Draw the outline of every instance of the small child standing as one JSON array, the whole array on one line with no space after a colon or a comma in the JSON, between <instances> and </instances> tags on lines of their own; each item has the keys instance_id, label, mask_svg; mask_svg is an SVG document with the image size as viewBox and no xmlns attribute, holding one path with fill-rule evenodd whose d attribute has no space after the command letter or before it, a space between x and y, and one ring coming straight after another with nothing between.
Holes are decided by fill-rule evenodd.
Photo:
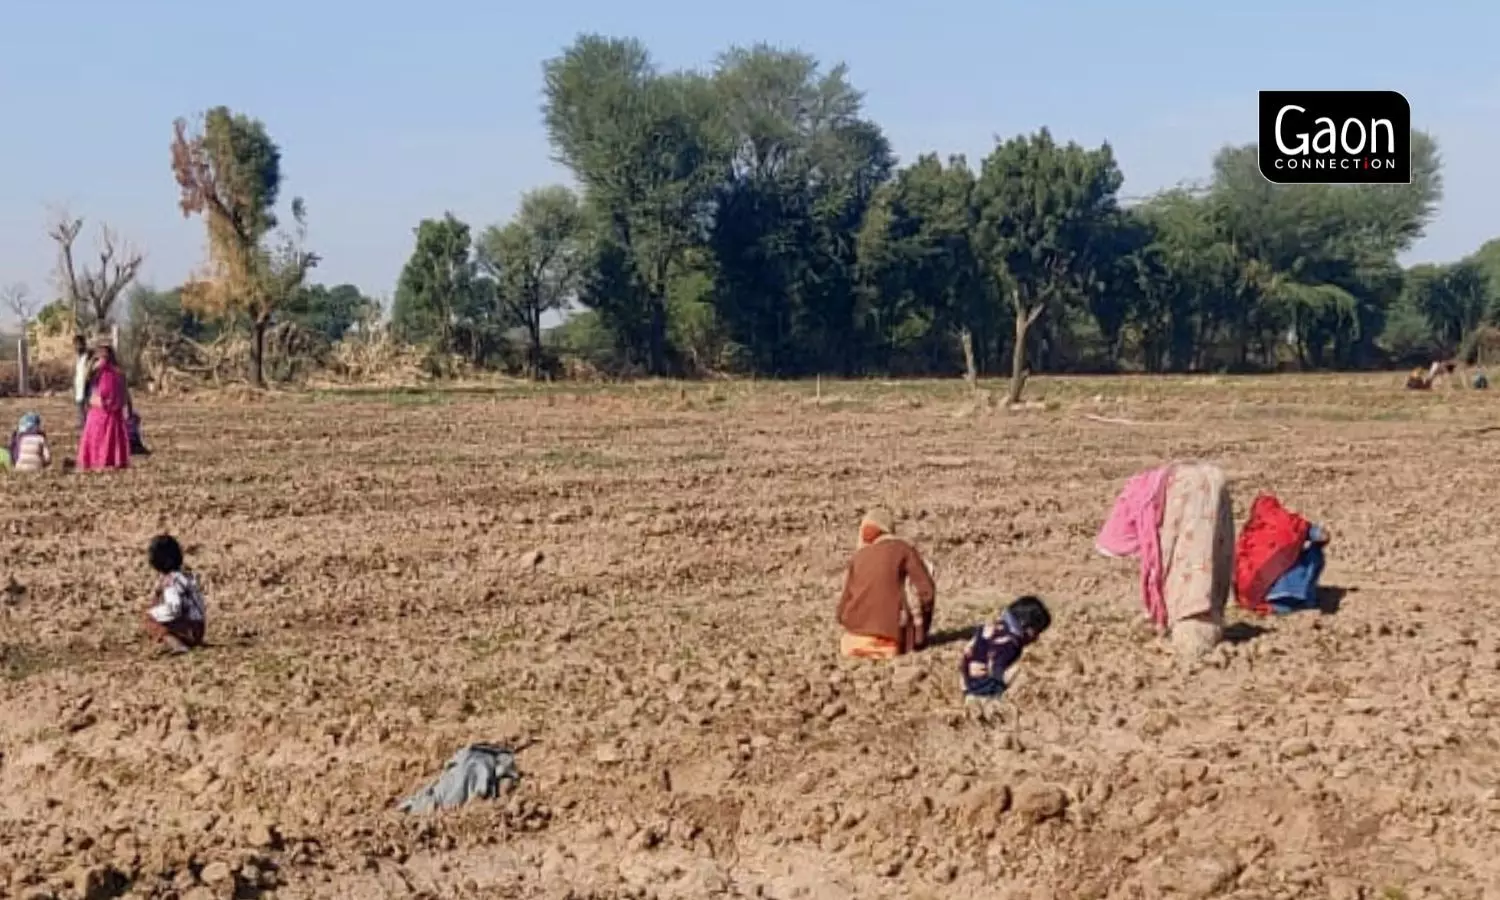
<instances>
[{"instance_id":1,"label":"small child standing","mask_svg":"<svg viewBox=\"0 0 1500 900\"><path fill-rule=\"evenodd\" d=\"M205 628L205 604L196 577L184 569L183 552L177 540L169 535L159 535L151 541L148 551L149 564L161 576L152 598L157 602L148 610L146 627L149 634L160 640L171 653L180 654L203 644Z\"/></svg>"},{"instance_id":2,"label":"small child standing","mask_svg":"<svg viewBox=\"0 0 1500 900\"><path fill-rule=\"evenodd\" d=\"M28 412L20 418L16 431L12 435L8 448L11 466L16 472L37 472L51 465L51 454L39 415L34 412Z\"/></svg>"},{"instance_id":3,"label":"small child standing","mask_svg":"<svg viewBox=\"0 0 1500 900\"><path fill-rule=\"evenodd\" d=\"M1004 609L994 621L979 626L964 654L962 665L962 682L966 700L998 700L1006 689L1005 672L1019 660L1025 647L1051 626L1050 612L1039 598L1027 595L1017 599Z\"/></svg>"}]
</instances>

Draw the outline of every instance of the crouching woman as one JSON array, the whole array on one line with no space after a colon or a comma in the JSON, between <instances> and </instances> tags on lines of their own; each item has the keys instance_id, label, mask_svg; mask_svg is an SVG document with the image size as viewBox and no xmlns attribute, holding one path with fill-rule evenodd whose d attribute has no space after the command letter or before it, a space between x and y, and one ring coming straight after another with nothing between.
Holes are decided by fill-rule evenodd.
<instances>
[{"instance_id":1,"label":"crouching woman","mask_svg":"<svg viewBox=\"0 0 1500 900\"><path fill-rule=\"evenodd\" d=\"M927 564L911 544L895 535L893 517L883 510L872 510L864 516L860 526L858 548L849 563L843 592L837 609L837 619L842 628L841 653L848 658L886 659L923 648L932 623L935 607L935 585ZM908 602L908 584L915 594L916 604Z\"/></svg>"},{"instance_id":2,"label":"crouching woman","mask_svg":"<svg viewBox=\"0 0 1500 900\"><path fill-rule=\"evenodd\" d=\"M1186 659L1200 658L1214 647L1222 637L1224 612L1233 581L1234 557L1234 531L1231 499L1224 473L1216 465L1180 461L1143 472L1128 480L1096 540L1096 549L1107 557L1139 557L1141 595L1146 614L1160 631L1168 634L1175 650Z\"/></svg>"}]
</instances>

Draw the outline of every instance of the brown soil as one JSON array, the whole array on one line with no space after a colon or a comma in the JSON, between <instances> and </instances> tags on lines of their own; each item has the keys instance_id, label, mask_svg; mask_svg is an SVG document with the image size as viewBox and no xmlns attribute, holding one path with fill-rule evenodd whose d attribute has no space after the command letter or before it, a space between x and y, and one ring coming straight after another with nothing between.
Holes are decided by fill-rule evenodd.
<instances>
[{"instance_id":1,"label":"brown soil","mask_svg":"<svg viewBox=\"0 0 1500 900\"><path fill-rule=\"evenodd\" d=\"M954 384L802 386L653 386L526 392L142 399L153 456L126 474L0 478L0 893L10 897L321 897L1210 898L1495 898L1500 884L1500 629L1490 616L1500 564L1491 523L1500 417L1487 393L1408 393L1386 378L1073 380L1038 383L1045 407L1012 415L971 403ZM1232 476L1238 517L1263 488L1334 531L1327 583L1344 596L1336 612L1239 623L1203 668L1183 671L1139 622L1133 566L1094 555L1090 543L1123 478L1171 456L1217 460ZM832 611L861 508L891 505L940 571L939 629L953 640L892 665L837 660ZM1056 625L1027 655L998 722L966 716L955 682L964 632L1021 591L1048 597ZM137 629L150 584L143 548L163 528L180 535L209 592L211 648L179 660L155 656ZM481 739L518 745L524 784L508 798L426 818L393 811L460 746ZM71 438L71 409L60 399L40 402L62 456Z\"/></svg>"}]
</instances>

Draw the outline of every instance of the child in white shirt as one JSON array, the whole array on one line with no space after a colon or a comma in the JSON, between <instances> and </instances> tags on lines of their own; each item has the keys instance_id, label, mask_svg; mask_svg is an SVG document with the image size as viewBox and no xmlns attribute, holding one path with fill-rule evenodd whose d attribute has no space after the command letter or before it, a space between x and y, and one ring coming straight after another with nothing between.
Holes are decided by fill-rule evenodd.
<instances>
[{"instance_id":1,"label":"child in white shirt","mask_svg":"<svg viewBox=\"0 0 1500 900\"><path fill-rule=\"evenodd\" d=\"M206 614L205 602L195 576L184 569L183 552L176 539L169 535L160 535L152 540L148 550L149 563L161 577L153 594L154 603L147 612L147 632L162 642L170 653L180 654L203 645Z\"/></svg>"}]
</instances>

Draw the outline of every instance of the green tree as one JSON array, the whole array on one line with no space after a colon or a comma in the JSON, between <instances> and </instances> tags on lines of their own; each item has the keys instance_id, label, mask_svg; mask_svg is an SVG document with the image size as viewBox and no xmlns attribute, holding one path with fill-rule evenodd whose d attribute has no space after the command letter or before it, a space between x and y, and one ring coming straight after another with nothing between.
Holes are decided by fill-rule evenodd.
<instances>
[{"instance_id":1,"label":"green tree","mask_svg":"<svg viewBox=\"0 0 1500 900\"><path fill-rule=\"evenodd\" d=\"M482 235L477 245L478 263L496 285L497 298L506 320L523 328L527 338L527 372L533 379L541 376L543 368L542 320L545 313L562 310L579 292L585 259L585 217L576 195L566 187L552 186L525 195L514 220L503 227L490 226Z\"/></svg>"},{"instance_id":2,"label":"green tree","mask_svg":"<svg viewBox=\"0 0 1500 900\"><path fill-rule=\"evenodd\" d=\"M1024 387L1028 331L1049 308L1061 310L1065 304L1087 296L1098 280L1096 244L1107 236L1118 214L1117 193L1123 179L1108 143L1091 150L1072 142L1059 146L1045 128L1037 133L1004 141L984 160L976 188L978 212L977 242L982 259L1010 299L1015 324L1009 403L1019 402Z\"/></svg>"},{"instance_id":3,"label":"green tree","mask_svg":"<svg viewBox=\"0 0 1500 900\"><path fill-rule=\"evenodd\" d=\"M1447 266L1419 265L1407 272L1406 288L1413 307L1424 316L1434 337L1445 353L1454 353L1483 324L1493 307L1493 297L1484 271L1477 262L1467 260Z\"/></svg>"},{"instance_id":4,"label":"green tree","mask_svg":"<svg viewBox=\"0 0 1500 900\"><path fill-rule=\"evenodd\" d=\"M162 291L143 285L136 285L127 296L127 314L132 340L127 343L140 343L152 335L178 334L196 341L211 339L216 331L214 323L198 315L191 307L184 305L183 291L179 288Z\"/></svg>"},{"instance_id":5,"label":"green tree","mask_svg":"<svg viewBox=\"0 0 1500 900\"><path fill-rule=\"evenodd\" d=\"M206 224L209 238L207 272L184 287L184 298L194 309L223 320L246 319L252 328L251 381L264 387L265 336L277 312L294 298L319 258L305 248L305 211L300 197L291 203L293 229L278 235L275 209L281 185L281 153L261 122L220 106L206 112L200 130L191 133L185 120L176 120L171 151L173 172L180 190L180 208L185 216L199 215Z\"/></svg>"},{"instance_id":6,"label":"green tree","mask_svg":"<svg viewBox=\"0 0 1500 900\"><path fill-rule=\"evenodd\" d=\"M860 361L858 343L849 339L858 324L856 236L876 188L889 177L893 164L889 145L878 126L862 117L863 96L852 86L843 65L824 70L809 54L760 46L732 49L720 57L713 80L727 161L725 179L716 192L709 242L714 262L714 300L719 319L758 372L793 375L828 366L850 373Z\"/></svg>"},{"instance_id":7,"label":"green tree","mask_svg":"<svg viewBox=\"0 0 1500 900\"><path fill-rule=\"evenodd\" d=\"M1226 149L1216 159L1214 180L1207 200L1220 242L1228 244L1240 270L1234 308L1224 324L1238 364L1244 364L1253 341L1265 345L1287 330L1294 334L1303 363L1319 366L1332 362L1347 366L1369 361L1400 287L1400 272L1394 258L1420 238L1434 213L1443 188L1436 143L1425 133L1413 132L1413 180L1407 185L1347 186L1315 185L1271 186L1259 175L1254 145Z\"/></svg>"},{"instance_id":8,"label":"green tree","mask_svg":"<svg viewBox=\"0 0 1500 900\"><path fill-rule=\"evenodd\" d=\"M963 351L966 375L973 381L980 370L974 334L980 333L979 347L988 346L996 311L995 293L980 264L973 242L977 213L974 204L975 178L962 156L951 158L946 166L933 154L924 155L879 189L859 236L859 260L869 326L884 352L881 363L889 367L891 355L902 343L913 340L923 345L929 366L936 369L952 359L955 347Z\"/></svg>"},{"instance_id":9,"label":"green tree","mask_svg":"<svg viewBox=\"0 0 1500 900\"><path fill-rule=\"evenodd\" d=\"M715 100L709 80L692 74L660 74L640 42L584 34L560 56L545 63L545 123L558 160L569 168L584 188L601 228L600 238L625 277L598 279L582 297L619 325L629 353L642 358L651 374L666 374L671 367L667 299L673 269L702 238L711 215L711 195L721 170L715 131Z\"/></svg>"},{"instance_id":10,"label":"green tree","mask_svg":"<svg viewBox=\"0 0 1500 900\"><path fill-rule=\"evenodd\" d=\"M1495 304L1488 315L1491 323L1500 323L1500 237L1487 242L1469 258L1484 275L1490 294Z\"/></svg>"},{"instance_id":11,"label":"green tree","mask_svg":"<svg viewBox=\"0 0 1500 900\"><path fill-rule=\"evenodd\" d=\"M414 231L416 240L413 252L401 271L392 307L392 328L400 339L416 343L431 343L443 353L466 353L472 361L480 362L489 348L483 339L491 334L494 323L486 307L493 294L490 284L481 277L472 244L470 226L446 212L441 219L424 219Z\"/></svg>"},{"instance_id":12,"label":"green tree","mask_svg":"<svg viewBox=\"0 0 1500 900\"><path fill-rule=\"evenodd\" d=\"M331 287L320 284L303 286L293 297L283 312L284 319L295 323L303 329L319 335L331 343L342 340L355 325L368 319L378 309L378 303L351 284L342 284Z\"/></svg>"}]
</instances>

